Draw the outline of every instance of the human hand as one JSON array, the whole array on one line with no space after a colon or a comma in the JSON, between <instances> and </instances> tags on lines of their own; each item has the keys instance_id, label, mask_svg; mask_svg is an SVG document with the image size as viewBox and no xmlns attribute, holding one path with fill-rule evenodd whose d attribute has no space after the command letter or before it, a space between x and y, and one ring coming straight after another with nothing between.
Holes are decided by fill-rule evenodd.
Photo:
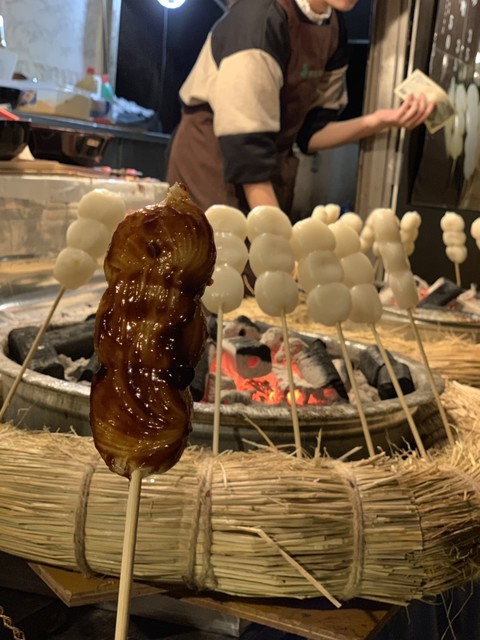
<instances>
[{"instance_id":1,"label":"human hand","mask_svg":"<svg viewBox=\"0 0 480 640\"><path fill-rule=\"evenodd\" d=\"M424 122L432 112L435 107L435 101L428 101L424 93L417 96L409 95L403 102L400 107L392 109L378 109L375 113L382 125L390 128L393 127L403 128L410 130L415 128Z\"/></svg>"}]
</instances>

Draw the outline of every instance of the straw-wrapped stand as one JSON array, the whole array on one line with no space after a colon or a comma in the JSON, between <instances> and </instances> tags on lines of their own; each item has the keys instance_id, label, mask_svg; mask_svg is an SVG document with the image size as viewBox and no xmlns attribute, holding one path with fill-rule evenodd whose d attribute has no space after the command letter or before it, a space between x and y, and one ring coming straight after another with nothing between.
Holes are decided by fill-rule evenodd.
<instances>
[{"instance_id":1,"label":"straw-wrapped stand","mask_svg":"<svg viewBox=\"0 0 480 640\"><path fill-rule=\"evenodd\" d=\"M143 482L134 573L136 579L249 596L313 597L322 594L342 600L359 597L400 604L438 593L477 578L480 564L480 422L478 415L480 390L450 382L442 400L459 437L455 445L431 450L425 460L412 452L357 461L342 461L323 457L298 459L269 447L251 452L227 452L215 457L209 450L188 449L177 465L166 474L151 477ZM41 563L107 575L119 574L128 483L108 470L99 460L91 439L74 435L23 431L4 424L0 428L0 547L2 551Z\"/></svg>"}]
</instances>

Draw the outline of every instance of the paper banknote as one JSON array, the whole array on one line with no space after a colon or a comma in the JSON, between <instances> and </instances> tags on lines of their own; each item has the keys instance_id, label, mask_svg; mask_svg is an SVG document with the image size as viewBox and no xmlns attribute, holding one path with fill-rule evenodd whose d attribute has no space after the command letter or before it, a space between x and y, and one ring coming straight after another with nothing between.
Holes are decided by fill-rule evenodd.
<instances>
[{"instance_id":1,"label":"paper banknote","mask_svg":"<svg viewBox=\"0 0 480 640\"><path fill-rule=\"evenodd\" d=\"M403 81L395 88L394 93L403 100L409 95L418 95L422 93L430 100L434 100L436 105L432 113L424 123L430 133L434 133L441 129L454 114L455 110L449 99L447 93L436 83L420 70L416 69Z\"/></svg>"}]
</instances>

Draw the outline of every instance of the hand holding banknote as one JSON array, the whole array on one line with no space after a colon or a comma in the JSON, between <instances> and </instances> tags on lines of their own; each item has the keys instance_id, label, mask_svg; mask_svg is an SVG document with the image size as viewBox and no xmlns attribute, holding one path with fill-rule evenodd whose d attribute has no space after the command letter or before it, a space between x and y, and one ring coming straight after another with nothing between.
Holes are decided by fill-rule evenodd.
<instances>
[{"instance_id":1,"label":"hand holding banknote","mask_svg":"<svg viewBox=\"0 0 480 640\"><path fill-rule=\"evenodd\" d=\"M420 70L416 69L402 82L396 87L394 91L396 95L404 101L402 106L414 96L418 98L422 95L433 105L429 114L425 120L425 125L429 132L433 134L445 126L448 121L454 114L455 110L448 97L447 93L436 83Z\"/></svg>"}]
</instances>

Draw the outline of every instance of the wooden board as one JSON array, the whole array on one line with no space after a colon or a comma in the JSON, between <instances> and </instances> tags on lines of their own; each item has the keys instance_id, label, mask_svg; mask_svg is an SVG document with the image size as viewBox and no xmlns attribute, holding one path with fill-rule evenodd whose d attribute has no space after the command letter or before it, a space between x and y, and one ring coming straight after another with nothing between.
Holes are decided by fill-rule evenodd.
<instances>
[{"instance_id":1,"label":"wooden board","mask_svg":"<svg viewBox=\"0 0 480 640\"><path fill-rule=\"evenodd\" d=\"M150 611L143 610L146 616L155 618L155 596L174 598L187 606L201 607L224 616L236 617L240 620L256 623L279 630L297 634L311 640L373 640L380 630L399 609L399 607L363 600L355 600L337 609L323 598L303 600L285 599L257 599L236 597L219 594L199 595L179 589L158 588L134 582L131 598L137 599L147 595ZM78 573L34 563L28 564L69 607L115 600L118 592L118 580L114 578L87 578Z\"/></svg>"}]
</instances>

